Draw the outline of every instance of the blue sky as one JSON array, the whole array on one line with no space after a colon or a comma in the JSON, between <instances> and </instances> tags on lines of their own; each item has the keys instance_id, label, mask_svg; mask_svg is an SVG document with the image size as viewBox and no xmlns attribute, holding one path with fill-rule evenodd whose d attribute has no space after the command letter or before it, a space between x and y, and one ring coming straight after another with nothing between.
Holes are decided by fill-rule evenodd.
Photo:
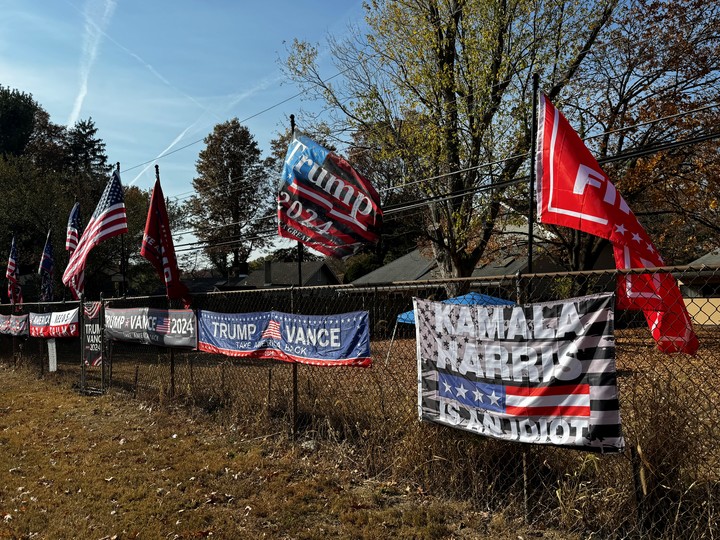
<instances>
[{"instance_id":1,"label":"blue sky","mask_svg":"<svg viewBox=\"0 0 720 540\"><path fill-rule=\"evenodd\" d=\"M362 0L268 1L194 0L155 1L143 0L0 0L0 84L32 94L55 123L66 125L92 117L106 146L110 162L121 161L122 181L148 190L154 182L154 165L159 163L163 190L167 196L186 196L190 190L198 153L205 145L201 142L156 161L156 156L204 138L216 124L237 116L241 121L298 93L298 87L282 79L277 60L285 55L285 44L297 38L324 45L327 34L341 35L350 23L362 23ZM288 115L309 105L297 98L245 122L266 156L271 138L287 124ZM330 64L323 71L329 76L336 74Z\"/></svg>"}]
</instances>

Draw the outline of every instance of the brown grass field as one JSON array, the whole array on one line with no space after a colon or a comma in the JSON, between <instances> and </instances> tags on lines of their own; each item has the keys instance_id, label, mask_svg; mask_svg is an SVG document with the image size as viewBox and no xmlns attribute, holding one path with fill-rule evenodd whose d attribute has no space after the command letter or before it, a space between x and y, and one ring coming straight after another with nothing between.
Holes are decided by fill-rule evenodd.
<instances>
[{"instance_id":1,"label":"brown grass field","mask_svg":"<svg viewBox=\"0 0 720 540\"><path fill-rule=\"evenodd\" d=\"M158 538L389 538L580 538L548 529L524 527L522 519L475 509L468 504L430 494L417 484L395 482L380 475L371 477L356 466L352 448L341 441L292 441L286 432L260 437L249 435L236 425L218 422L207 414L190 408L139 401L120 391L98 396L84 396L70 389L66 383L54 384L52 375L38 381L36 372L0 365L0 538L87 539Z\"/></svg>"}]
</instances>

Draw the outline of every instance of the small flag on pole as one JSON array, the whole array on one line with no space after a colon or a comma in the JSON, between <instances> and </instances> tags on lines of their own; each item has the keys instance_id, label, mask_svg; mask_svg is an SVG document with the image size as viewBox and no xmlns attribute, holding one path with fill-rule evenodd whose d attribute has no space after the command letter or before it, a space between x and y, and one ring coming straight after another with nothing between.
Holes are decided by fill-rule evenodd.
<instances>
[{"instance_id":1,"label":"small flag on pole","mask_svg":"<svg viewBox=\"0 0 720 540\"><path fill-rule=\"evenodd\" d=\"M77 246L80 234L79 202L75 202L72 208L68 219L65 249L72 255Z\"/></svg>"},{"instance_id":2,"label":"small flag on pole","mask_svg":"<svg viewBox=\"0 0 720 540\"><path fill-rule=\"evenodd\" d=\"M122 186L119 171L115 170L107 184L98 204L68 263L62 279L63 283L70 288L77 299L84 289L84 272L88 256L91 250L104 241L127 232L127 220Z\"/></svg>"},{"instance_id":3,"label":"small flag on pole","mask_svg":"<svg viewBox=\"0 0 720 540\"><path fill-rule=\"evenodd\" d=\"M22 290L19 281L18 258L14 235L11 244L11 248L6 271L6 277L8 280L8 296L10 304L14 305L23 303Z\"/></svg>"},{"instance_id":4,"label":"small flag on pole","mask_svg":"<svg viewBox=\"0 0 720 540\"><path fill-rule=\"evenodd\" d=\"M53 283L54 261L51 237L51 231L49 229L40 262L38 272L41 278L40 301L43 302L53 302Z\"/></svg>"}]
</instances>

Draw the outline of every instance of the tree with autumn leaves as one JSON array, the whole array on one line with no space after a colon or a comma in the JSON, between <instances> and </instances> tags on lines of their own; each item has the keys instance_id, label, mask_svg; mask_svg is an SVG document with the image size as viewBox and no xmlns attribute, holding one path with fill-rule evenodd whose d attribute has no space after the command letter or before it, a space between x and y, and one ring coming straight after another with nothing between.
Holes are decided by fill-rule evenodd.
<instances>
[{"instance_id":1,"label":"tree with autumn leaves","mask_svg":"<svg viewBox=\"0 0 720 540\"><path fill-rule=\"evenodd\" d=\"M640 216L673 185L673 173L650 166L653 155L628 154L627 159L615 160L618 154L701 132L707 113L618 131L653 119L718 101L717 84L718 5L694 0L650 2L609 0L583 3L561 0L528 3L522 0L376 0L366 4L366 30L354 29L328 43L339 76L330 79L318 69L319 47L296 40L285 62L286 73L310 95L325 100L333 111L333 134L362 133L363 155L369 160L394 164L398 174L393 188L401 188L410 200L430 201L422 215L424 235L446 277L468 277L498 239L498 232L509 224L521 225L528 212L527 180L530 164L532 74L540 74L540 90L559 106L582 135L603 134L588 145L606 162L607 172ZM554 255L570 269L591 268L604 247L593 240L557 228L548 235L559 246ZM699 145L683 147L685 165L698 157ZM641 184L633 185L631 179L643 177ZM353 146L351 136L340 141ZM652 224L672 219L672 213ZM688 130L687 122L698 125Z\"/></svg>"}]
</instances>

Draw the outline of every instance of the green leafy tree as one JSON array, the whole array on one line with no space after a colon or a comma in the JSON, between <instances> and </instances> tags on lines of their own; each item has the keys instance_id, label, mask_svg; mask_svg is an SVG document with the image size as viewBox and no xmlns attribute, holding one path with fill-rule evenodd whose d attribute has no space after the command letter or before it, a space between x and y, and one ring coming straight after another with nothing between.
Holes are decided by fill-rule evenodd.
<instances>
[{"instance_id":1,"label":"green leafy tree","mask_svg":"<svg viewBox=\"0 0 720 540\"><path fill-rule=\"evenodd\" d=\"M13 155L17 156L23 154L33 132L35 116L40 107L31 95L23 92L0 85L0 155L5 156Z\"/></svg>"},{"instance_id":2,"label":"green leafy tree","mask_svg":"<svg viewBox=\"0 0 720 540\"><path fill-rule=\"evenodd\" d=\"M417 198L430 196L435 200L423 217L425 237L431 244L439 266L447 277L469 276L487 248L503 209L503 197L508 191L507 183L526 173L531 136L530 113L532 73L538 72L546 82L546 92L552 100L572 81L600 32L609 24L616 0L599 1L590 4L561 0L530 2L522 0L373 0L366 5L367 34L357 30L330 42L332 59L341 75L328 83L317 67L318 49L308 43L296 41L285 64L287 74L301 85L311 97L326 100L335 114L334 134L361 129L375 160L396 162ZM493 168L482 164L503 160Z\"/></svg>"},{"instance_id":3,"label":"green leafy tree","mask_svg":"<svg viewBox=\"0 0 720 540\"><path fill-rule=\"evenodd\" d=\"M269 243L268 229L272 228L270 217L273 209L274 181L269 174L256 141L248 129L235 119L216 125L212 133L205 138L206 148L200 152L196 167L198 175L192 182L197 194L189 199L186 205L188 221L198 238L207 243L204 252L215 268L225 275L233 268L239 268L240 264L246 262L252 251Z\"/></svg>"}]
</instances>

